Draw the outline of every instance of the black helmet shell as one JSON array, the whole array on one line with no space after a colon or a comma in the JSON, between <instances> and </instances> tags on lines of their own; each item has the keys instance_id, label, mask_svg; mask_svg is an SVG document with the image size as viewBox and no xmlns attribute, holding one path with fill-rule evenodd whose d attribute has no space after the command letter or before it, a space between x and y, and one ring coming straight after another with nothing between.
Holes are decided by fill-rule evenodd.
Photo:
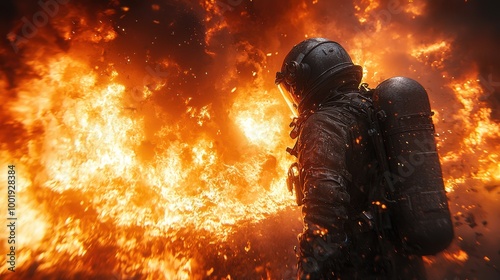
<instances>
[{"instance_id":1,"label":"black helmet shell","mask_svg":"<svg viewBox=\"0 0 500 280\"><path fill-rule=\"evenodd\" d=\"M328 94L328 90L324 90L325 86L340 73L353 73L351 76L359 86L362 76L362 68L354 64L346 51L339 43L323 38L311 38L301 42L293 47L284 60L280 72L277 73L275 82L284 86L286 90L290 93L292 99L297 106L305 100L320 100Z\"/></svg>"}]
</instances>

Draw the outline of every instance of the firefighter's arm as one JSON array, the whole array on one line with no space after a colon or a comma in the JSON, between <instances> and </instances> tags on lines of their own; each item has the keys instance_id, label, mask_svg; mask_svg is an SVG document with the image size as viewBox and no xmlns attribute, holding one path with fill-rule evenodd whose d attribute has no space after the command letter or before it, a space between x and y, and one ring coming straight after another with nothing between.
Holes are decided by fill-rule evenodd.
<instances>
[{"instance_id":1,"label":"firefighter's arm","mask_svg":"<svg viewBox=\"0 0 500 280\"><path fill-rule=\"evenodd\" d=\"M300 237L301 257L304 266L308 267L311 262L316 263L320 271L326 266L334 265L339 271L347 258L343 252L347 242L344 224L347 219L347 206L350 200L347 190L347 181L340 175L345 167L346 131L342 124L333 121L327 117L315 114L308 119L304 125L300 135L298 144L300 173L303 193L303 207L304 231Z\"/></svg>"}]
</instances>

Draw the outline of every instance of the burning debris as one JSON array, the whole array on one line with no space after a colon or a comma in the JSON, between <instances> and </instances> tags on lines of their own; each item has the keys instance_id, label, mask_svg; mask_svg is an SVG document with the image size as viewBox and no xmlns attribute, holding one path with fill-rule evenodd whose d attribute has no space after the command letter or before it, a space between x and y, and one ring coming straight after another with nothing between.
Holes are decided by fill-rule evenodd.
<instances>
[{"instance_id":1,"label":"burning debris","mask_svg":"<svg viewBox=\"0 0 500 280\"><path fill-rule=\"evenodd\" d=\"M402 75L420 79L431 97L439 148L450 207L455 216L456 241L443 254L425 258L430 278L498 279L500 258L498 207L500 176L500 129L498 109L500 78L497 35L500 27L492 1L464 1L451 6L445 1L356 0L352 1L233 1L227 0L85 1L42 0L36 3L10 0L1 2L0 85L2 89L0 119L0 157L3 185L7 185L7 166L15 165L17 176L17 212L15 273L3 262L1 278L12 279L77 278L156 279L292 279L294 274L296 236L301 230L300 212L285 187L285 171L293 160L287 156L289 112L273 82L285 51L303 38L321 36L339 40L353 55L353 60L364 67L364 81L374 85L391 76ZM10 253L6 229L0 232L1 254ZM7 194L0 196L0 205L7 205Z\"/></svg>"}]
</instances>

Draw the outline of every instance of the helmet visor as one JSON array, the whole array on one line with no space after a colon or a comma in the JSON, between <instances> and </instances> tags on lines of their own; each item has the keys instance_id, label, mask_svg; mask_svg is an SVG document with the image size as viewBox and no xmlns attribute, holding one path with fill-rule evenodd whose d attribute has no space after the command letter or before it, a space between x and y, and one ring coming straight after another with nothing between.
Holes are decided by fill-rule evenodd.
<instances>
[{"instance_id":1,"label":"helmet visor","mask_svg":"<svg viewBox=\"0 0 500 280\"><path fill-rule=\"evenodd\" d=\"M296 97L294 94L287 90L287 93L285 93L285 92L279 83L278 82L277 86L283 98L291 111L292 114L295 118L299 116L298 110L298 106L294 97Z\"/></svg>"}]
</instances>

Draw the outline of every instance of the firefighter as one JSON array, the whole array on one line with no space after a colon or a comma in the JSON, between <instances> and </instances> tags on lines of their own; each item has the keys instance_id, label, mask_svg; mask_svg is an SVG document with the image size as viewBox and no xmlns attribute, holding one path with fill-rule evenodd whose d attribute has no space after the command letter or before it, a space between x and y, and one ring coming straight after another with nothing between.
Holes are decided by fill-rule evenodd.
<instances>
[{"instance_id":1,"label":"firefighter","mask_svg":"<svg viewBox=\"0 0 500 280\"><path fill-rule=\"evenodd\" d=\"M292 165L288 180L291 184L296 186L298 204L302 205L303 223L303 232L298 236L299 244L297 252L298 264L298 279L426 279L425 272L421 256L409 254L384 227L391 227L390 222L384 223L383 211L386 206L384 201L376 199L374 184L380 172L374 145L369 135L370 123L367 110L372 106L371 97L360 86L362 75L362 67L354 64L345 49L338 43L322 38L312 38L303 41L293 47L285 58L281 69L276 75L276 84L280 87L284 87L289 103L292 104L297 116L292 123L293 130L290 135L297 140L294 148L287 151L297 157L297 163ZM373 210L375 206L381 211Z\"/></svg>"}]
</instances>

